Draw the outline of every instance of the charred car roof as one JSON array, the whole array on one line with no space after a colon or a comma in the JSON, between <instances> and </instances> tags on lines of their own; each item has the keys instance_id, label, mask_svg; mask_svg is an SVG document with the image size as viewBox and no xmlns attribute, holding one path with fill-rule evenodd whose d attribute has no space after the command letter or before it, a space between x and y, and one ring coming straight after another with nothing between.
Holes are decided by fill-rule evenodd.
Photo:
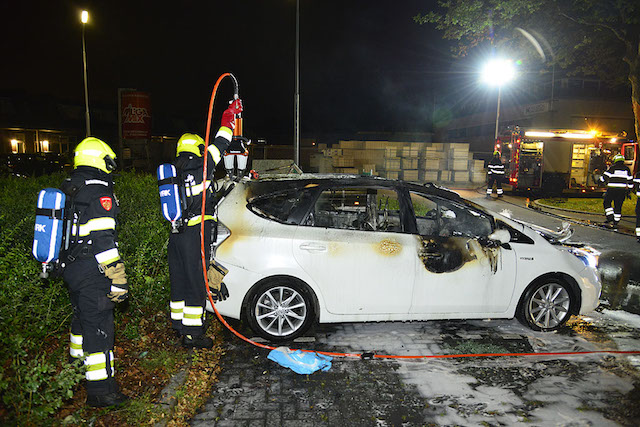
<instances>
[{"instance_id":1,"label":"charred car roof","mask_svg":"<svg viewBox=\"0 0 640 427\"><path fill-rule=\"evenodd\" d=\"M402 181L370 176L347 175L333 174L302 174L298 175L276 175L263 178L257 181L246 181L251 190L251 197L258 197L291 189L300 189L313 186L334 187L347 185L360 186L369 186L401 188L405 188L409 190L441 196L449 199L462 200L460 196L455 192L431 183L427 183L423 185Z\"/></svg>"}]
</instances>

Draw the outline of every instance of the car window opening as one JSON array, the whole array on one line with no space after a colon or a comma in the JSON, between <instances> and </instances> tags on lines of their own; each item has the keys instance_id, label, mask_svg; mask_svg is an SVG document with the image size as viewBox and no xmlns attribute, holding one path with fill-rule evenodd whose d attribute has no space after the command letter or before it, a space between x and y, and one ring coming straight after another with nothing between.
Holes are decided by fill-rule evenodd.
<instances>
[{"instance_id":1,"label":"car window opening","mask_svg":"<svg viewBox=\"0 0 640 427\"><path fill-rule=\"evenodd\" d=\"M259 215L282 223L291 224L297 224L297 222L292 216L298 207L307 203L312 193L308 190L299 191L297 190L288 190L278 193L274 193L256 197L250 200L247 206L251 211Z\"/></svg>"},{"instance_id":2,"label":"car window opening","mask_svg":"<svg viewBox=\"0 0 640 427\"><path fill-rule=\"evenodd\" d=\"M338 189L327 189L321 193L314 207L303 224L316 227L366 231L403 232L404 228L400 216L400 206L396 190L369 188L340 188Z\"/></svg>"}]
</instances>

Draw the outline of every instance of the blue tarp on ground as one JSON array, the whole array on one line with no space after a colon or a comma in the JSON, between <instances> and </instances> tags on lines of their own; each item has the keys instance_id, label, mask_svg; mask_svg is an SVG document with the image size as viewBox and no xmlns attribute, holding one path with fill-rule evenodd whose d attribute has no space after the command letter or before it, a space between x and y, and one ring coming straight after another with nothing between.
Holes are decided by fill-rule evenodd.
<instances>
[{"instance_id":1,"label":"blue tarp on ground","mask_svg":"<svg viewBox=\"0 0 640 427\"><path fill-rule=\"evenodd\" d=\"M295 372L299 374L310 374L318 370L327 371L331 368L331 357L325 355L297 350L294 351L286 347L278 347L269 353L268 358L284 367L290 368Z\"/></svg>"}]
</instances>

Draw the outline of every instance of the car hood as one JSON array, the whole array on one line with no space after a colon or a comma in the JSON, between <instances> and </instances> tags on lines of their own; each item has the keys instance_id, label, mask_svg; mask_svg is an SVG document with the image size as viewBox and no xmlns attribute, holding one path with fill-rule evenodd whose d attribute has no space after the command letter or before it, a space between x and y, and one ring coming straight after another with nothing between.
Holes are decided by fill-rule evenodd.
<instances>
[{"instance_id":1,"label":"car hood","mask_svg":"<svg viewBox=\"0 0 640 427\"><path fill-rule=\"evenodd\" d=\"M561 227L556 230L552 230L538 225L522 221L514 220L532 229L539 234L548 241L553 244L564 243L573 235L574 231L569 222L563 222Z\"/></svg>"},{"instance_id":2,"label":"car hood","mask_svg":"<svg viewBox=\"0 0 640 427\"><path fill-rule=\"evenodd\" d=\"M574 231L569 222L564 221L558 229L554 230L521 220L513 218L507 214L495 212L491 212L494 216L494 218L499 218L509 223L509 222L521 225L525 228L534 232L542 237L551 244L563 244L569 240L574 232Z\"/></svg>"}]
</instances>

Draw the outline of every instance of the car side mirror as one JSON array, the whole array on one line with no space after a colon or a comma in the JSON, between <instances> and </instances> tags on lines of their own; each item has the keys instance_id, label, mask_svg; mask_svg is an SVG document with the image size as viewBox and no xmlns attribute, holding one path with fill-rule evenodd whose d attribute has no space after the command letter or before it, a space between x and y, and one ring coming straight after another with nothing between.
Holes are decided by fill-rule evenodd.
<instances>
[{"instance_id":1,"label":"car side mirror","mask_svg":"<svg viewBox=\"0 0 640 427\"><path fill-rule=\"evenodd\" d=\"M502 229L498 229L488 236L488 239L499 242L501 245L506 244L510 241L511 236L508 230Z\"/></svg>"}]
</instances>

